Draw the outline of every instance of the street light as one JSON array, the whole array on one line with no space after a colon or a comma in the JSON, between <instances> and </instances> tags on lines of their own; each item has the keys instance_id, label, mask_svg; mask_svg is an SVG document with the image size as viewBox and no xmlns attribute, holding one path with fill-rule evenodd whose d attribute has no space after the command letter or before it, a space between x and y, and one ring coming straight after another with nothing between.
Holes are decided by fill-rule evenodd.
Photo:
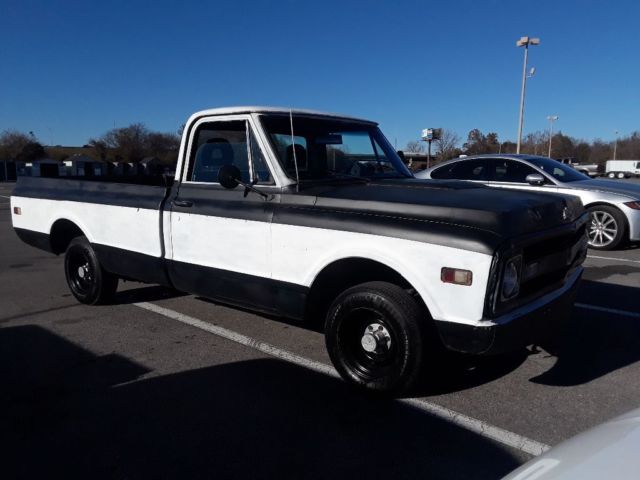
<instances>
[{"instance_id":1,"label":"street light","mask_svg":"<svg viewBox=\"0 0 640 480\"><path fill-rule=\"evenodd\" d=\"M527 68L528 54L528 49L529 45L535 46L540 44L540 38L531 38L527 36L523 36L515 43L519 47L524 46L525 49L522 76L522 81L520 105L519 123L517 145L517 152L519 155L521 148L522 132L523 126L524 108L526 85L526 80L528 77L526 72ZM531 76L536 72L532 69Z\"/></svg>"},{"instance_id":2,"label":"street light","mask_svg":"<svg viewBox=\"0 0 640 480\"><path fill-rule=\"evenodd\" d=\"M559 116L555 115L553 116L547 116L548 121L549 119L550 125L549 142L548 157L551 158L552 147L553 129L553 125L556 120L558 120Z\"/></svg>"},{"instance_id":3,"label":"street light","mask_svg":"<svg viewBox=\"0 0 640 480\"><path fill-rule=\"evenodd\" d=\"M615 139L613 156L613 160L616 160L617 149L617 145L618 137L619 132L616 129L615 134Z\"/></svg>"}]
</instances>

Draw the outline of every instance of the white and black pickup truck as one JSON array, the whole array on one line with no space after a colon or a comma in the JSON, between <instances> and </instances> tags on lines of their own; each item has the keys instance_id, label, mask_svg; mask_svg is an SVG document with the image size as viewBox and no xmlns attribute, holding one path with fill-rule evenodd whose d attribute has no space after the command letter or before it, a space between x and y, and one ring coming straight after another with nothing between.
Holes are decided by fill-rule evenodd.
<instances>
[{"instance_id":1,"label":"white and black pickup truck","mask_svg":"<svg viewBox=\"0 0 640 480\"><path fill-rule=\"evenodd\" d=\"M422 368L432 363L430 352L439 345L455 351L477 354L496 353L534 343L569 315L586 252L586 215L578 197L499 190L460 181L423 181L414 179L374 122L313 111L252 107L205 110L188 119L181 143L176 176L19 178L11 200L13 226L22 241L65 257L66 278L72 293L81 303L94 304L112 301L120 278L165 285L231 305L292 319L324 321L327 349L336 368L346 380L367 388L390 393L402 393L417 383Z\"/></svg>"}]
</instances>

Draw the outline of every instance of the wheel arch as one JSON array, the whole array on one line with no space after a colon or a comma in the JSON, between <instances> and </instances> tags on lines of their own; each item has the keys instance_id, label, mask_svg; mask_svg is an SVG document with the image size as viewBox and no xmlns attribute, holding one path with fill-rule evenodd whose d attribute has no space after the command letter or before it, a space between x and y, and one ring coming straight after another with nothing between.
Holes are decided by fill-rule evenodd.
<instances>
[{"instance_id":1,"label":"wheel arch","mask_svg":"<svg viewBox=\"0 0 640 480\"><path fill-rule=\"evenodd\" d=\"M602 206L615 209L619 212L623 219L624 223L624 234L623 241L629 240L629 221L625 213L616 205L608 202L600 201L595 201L588 204L584 205L584 209L588 210L594 207Z\"/></svg>"},{"instance_id":2,"label":"wheel arch","mask_svg":"<svg viewBox=\"0 0 640 480\"><path fill-rule=\"evenodd\" d=\"M321 325L332 302L343 291L353 286L370 281L383 281L397 285L411 292L418 302L421 308L425 310L426 318L432 318L428 305L407 277L394 268L376 259L352 256L332 261L323 267L316 275L311 284L305 305L305 318L309 319L315 324Z\"/></svg>"},{"instance_id":3,"label":"wheel arch","mask_svg":"<svg viewBox=\"0 0 640 480\"><path fill-rule=\"evenodd\" d=\"M84 230L75 222L66 218L60 218L54 221L50 229L49 239L51 247L51 251L56 254L60 254L65 252L70 242L75 238L79 236L86 236L85 230Z\"/></svg>"}]
</instances>

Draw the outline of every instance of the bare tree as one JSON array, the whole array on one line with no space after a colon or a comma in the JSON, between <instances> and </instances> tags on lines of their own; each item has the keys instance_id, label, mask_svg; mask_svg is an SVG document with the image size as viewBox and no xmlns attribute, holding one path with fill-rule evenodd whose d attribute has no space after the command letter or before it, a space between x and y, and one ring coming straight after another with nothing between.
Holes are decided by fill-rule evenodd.
<instances>
[{"instance_id":1,"label":"bare tree","mask_svg":"<svg viewBox=\"0 0 640 480\"><path fill-rule=\"evenodd\" d=\"M33 137L15 130L4 130L0 135L0 157L9 160L16 160L22 152L26 146L35 141Z\"/></svg>"},{"instance_id":2,"label":"bare tree","mask_svg":"<svg viewBox=\"0 0 640 480\"><path fill-rule=\"evenodd\" d=\"M409 142L408 142L405 148L406 153L407 152L414 153L426 153L426 146L424 142L420 141L411 141Z\"/></svg>"},{"instance_id":3,"label":"bare tree","mask_svg":"<svg viewBox=\"0 0 640 480\"><path fill-rule=\"evenodd\" d=\"M436 153L439 161L443 161L452 158L458 154L458 145L460 141L460 137L453 131L445 129L441 129L440 138L435 141L436 147Z\"/></svg>"}]
</instances>

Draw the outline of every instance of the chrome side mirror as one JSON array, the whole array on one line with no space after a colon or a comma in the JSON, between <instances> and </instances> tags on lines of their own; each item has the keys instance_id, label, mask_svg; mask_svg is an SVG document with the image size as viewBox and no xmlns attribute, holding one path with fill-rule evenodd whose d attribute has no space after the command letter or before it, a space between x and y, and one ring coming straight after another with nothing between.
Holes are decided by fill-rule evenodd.
<instances>
[{"instance_id":1,"label":"chrome side mirror","mask_svg":"<svg viewBox=\"0 0 640 480\"><path fill-rule=\"evenodd\" d=\"M535 173L534 174L530 174L526 176L526 182L533 186L540 186L544 185L545 181L545 179L542 174Z\"/></svg>"}]
</instances>

